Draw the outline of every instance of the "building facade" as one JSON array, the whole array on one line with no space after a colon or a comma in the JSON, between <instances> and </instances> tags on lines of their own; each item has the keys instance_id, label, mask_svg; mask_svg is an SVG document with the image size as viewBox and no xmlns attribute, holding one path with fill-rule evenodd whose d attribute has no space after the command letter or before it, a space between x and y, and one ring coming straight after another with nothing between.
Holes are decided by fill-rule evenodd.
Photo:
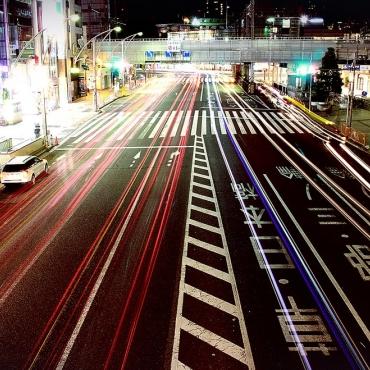
<instances>
[{"instance_id":1,"label":"building facade","mask_svg":"<svg viewBox=\"0 0 370 370\"><path fill-rule=\"evenodd\" d=\"M89 40L93 37L106 30L109 28L109 15L110 11L109 4L109 0L81 0L81 4L82 16L84 32L85 42Z\"/></svg>"}]
</instances>

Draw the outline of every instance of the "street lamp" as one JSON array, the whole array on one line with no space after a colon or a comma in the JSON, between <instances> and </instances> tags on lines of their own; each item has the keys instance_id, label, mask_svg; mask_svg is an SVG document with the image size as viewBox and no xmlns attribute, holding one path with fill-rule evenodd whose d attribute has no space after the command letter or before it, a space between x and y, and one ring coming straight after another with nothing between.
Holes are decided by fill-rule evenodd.
<instances>
[{"instance_id":1,"label":"street lamp","mask_svg":"<svg viewBox=\"0 0 370 370\"><path fill-rule=\"evenodd\" d=\"M104 35L108 35L113 31L117 32L121 32L121 27L117 26L118 27L111 28L100 33L90 39L83 47L78 54L74 58L74 64L76 63L82 53L91 42L92 46L93 64L94 81L93 100L93 104L95 112L99 111L98 107L97 92L97 81L96 60L96 39L101 36Z\"/></svg>"},{"instance_id":2,"label":"street lamp","mask_svg":"<svg viewBox=\"0 0 370 370\"><path fill-rule=\"evenodd\" d=\"M122 64L124 60L124 56L129 42L133 40L136 36L140 36L139 37L143 36L143 32L140 31L140 32L135 33L128 36L121 40L120 44L117 44L111 51L112 55L117 46L121 45L121 62ZM123 77L123 82L124 80L124 74Z\"/></svg>"}]
</instances>

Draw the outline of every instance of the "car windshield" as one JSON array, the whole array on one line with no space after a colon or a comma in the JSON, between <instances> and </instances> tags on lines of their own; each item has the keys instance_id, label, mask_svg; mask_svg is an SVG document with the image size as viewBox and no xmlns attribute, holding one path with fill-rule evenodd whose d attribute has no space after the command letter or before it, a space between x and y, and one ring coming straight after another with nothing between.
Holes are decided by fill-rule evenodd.
<instances>
[{"instance_id":1,"label":"car windshield","mask_svg":"<svg viewBox=\"0 0 370 370\"><path fill-rule=\"evenodd\" d=\"M5 172L16 172L23 171L27 170L28 166L27 164L8 164L6 165L5 165L2 171Z\"/></svg>"}]
</instances>

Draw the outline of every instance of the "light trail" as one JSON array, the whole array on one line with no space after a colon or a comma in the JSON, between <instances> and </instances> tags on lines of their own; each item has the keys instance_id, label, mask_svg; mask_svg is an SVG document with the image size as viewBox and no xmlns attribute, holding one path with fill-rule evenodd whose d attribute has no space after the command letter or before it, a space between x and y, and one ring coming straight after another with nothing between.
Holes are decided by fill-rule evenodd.
<instances>
[{"instance_id":1,"label":"light trail","mask_svg":"<svg viewBox=\"0 0 370 370\"><path fill-rule=\"evenodd\" d=\"M341 322L315 277L300 252L298 247L269 198L267 194L240 147L234 136L229 134L229 136L245 169L252 181L275 225L280 237L303 277L307 286L320 309L339 344L349 363L356 368L365 369L363 359L359 351ZM267 140L291 163L300 171L303 170L293 162L272 138L267 133L262 133ZM322 194L326 195L313 180L303 172L304 177ZM301 157L306 158L283 138L280 138ZM331 197L327 198L336 209L343 210L338 206L336 202L332 203L330 201ZM300 359L304 361L304 366L310 366L306 361L305 355ZM367 231L361 227L356 223L361 232L367 234ZM279 300L280 303L285 305L285 302ZM235 99L233 100L243 109ZM275 135L281 136L277 131ZM248 107L253 112L253 107ZM273 274L270 278L274 279ZM301 345L299 341L297 345ZM267 125L269 123L263 122ZM292 320L288 318L289 322Z\"/></svg>"}]
</instances>

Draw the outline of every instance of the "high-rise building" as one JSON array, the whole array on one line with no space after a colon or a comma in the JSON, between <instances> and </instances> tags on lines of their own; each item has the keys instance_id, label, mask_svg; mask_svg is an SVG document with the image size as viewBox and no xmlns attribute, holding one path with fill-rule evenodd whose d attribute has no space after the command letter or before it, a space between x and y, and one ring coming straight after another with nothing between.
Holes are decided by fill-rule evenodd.
<instances>
[{"instance_id":1,"label":"high-rise building","mask_svg":"<svg viewBox=\"0 0 370 370\"><path fill-rule=\"evenodd\" d=\"M81 0L81 6L84 32L86 40L85 41L89 40L93 37L106 30L109 28L109 19L110 15L109 0Z\"/></svg>"},{"instance_id":2,"label":"high-rise building","mask_svg":"<svg viewBox=\"0 0 370 370\"><path fill-rule=\"evenodd\" d=\"M222 0L205 0L205 12L204 17L207 18L224 18L227 4Z\"/></svg>"}]
</instances>

